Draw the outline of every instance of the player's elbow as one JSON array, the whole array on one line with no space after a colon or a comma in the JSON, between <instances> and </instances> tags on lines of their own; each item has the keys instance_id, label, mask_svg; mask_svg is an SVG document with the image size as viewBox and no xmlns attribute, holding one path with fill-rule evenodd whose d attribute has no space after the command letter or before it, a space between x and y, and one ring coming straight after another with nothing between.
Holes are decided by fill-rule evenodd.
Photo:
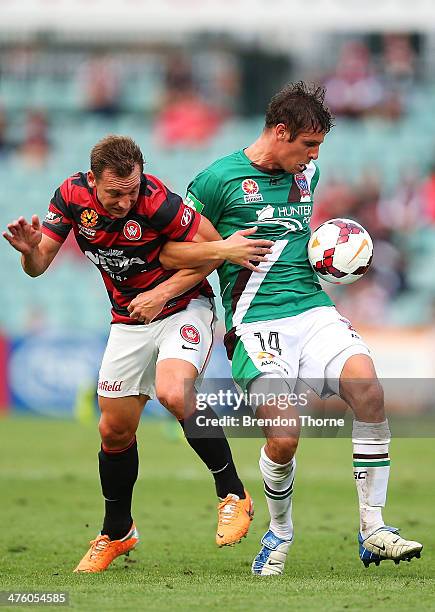
<instances>
[{"instance_id":1,"label":"player's elbow","mask_svg":"<svg viewBox=\"0 0 435 612\"><path fill-rule=\"evenodd\" d=\"M33 278L35 278L43 274L46 268L31 266L27 265L26 263L22 261L22 267L24 272L29 276Z\"/></svg>"},{"instance_id":2,"label":"player's elbow","mask_svg":"<svg viewBox=\"0 0 435 612\"><path fill-rule=\"evenodd\" d=\"M39 271L29 271L25 269L24 268L25 273L32 278L36 278L43 274L43 272Z\"/></svg>"}]
</instances>

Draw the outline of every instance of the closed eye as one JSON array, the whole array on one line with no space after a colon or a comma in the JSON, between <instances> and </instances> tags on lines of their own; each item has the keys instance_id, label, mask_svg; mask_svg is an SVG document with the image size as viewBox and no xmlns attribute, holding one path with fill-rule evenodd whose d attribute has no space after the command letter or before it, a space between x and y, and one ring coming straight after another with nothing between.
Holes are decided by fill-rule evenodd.
<instances>
[{"instance_id":1,"label":"closed eye","mask_svg":"<svg viewBox=\"0 0 435 612\"><path fill-rule=\"evenodd\" d=\"M107 190L106 193L111 197L121 197L124 195L134 195L136 192L138 188L136 187L126 194L120 193L122 192Z\"/></svg>"}]
</instances>

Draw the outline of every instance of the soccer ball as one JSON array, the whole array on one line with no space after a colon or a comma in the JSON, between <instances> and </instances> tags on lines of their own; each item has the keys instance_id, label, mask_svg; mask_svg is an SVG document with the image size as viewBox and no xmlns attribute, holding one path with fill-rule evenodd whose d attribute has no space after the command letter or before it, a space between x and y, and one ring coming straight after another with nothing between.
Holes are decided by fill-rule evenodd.
<instances>
[{"instance_id":1,"label":"soccer ball","mask_svg":"<svg viewBox=\"0 0 435 612\"><path fill-rule=\"evenodd\" d=\"M308 246L308 255L311 266L318 276L325 281L336 284L350 284L361 278L370 266L373 255L373 244L369 233L359 224L353 220L337 218L329 220L321 225L312 233Z\"/></svg>"}]
</instances>

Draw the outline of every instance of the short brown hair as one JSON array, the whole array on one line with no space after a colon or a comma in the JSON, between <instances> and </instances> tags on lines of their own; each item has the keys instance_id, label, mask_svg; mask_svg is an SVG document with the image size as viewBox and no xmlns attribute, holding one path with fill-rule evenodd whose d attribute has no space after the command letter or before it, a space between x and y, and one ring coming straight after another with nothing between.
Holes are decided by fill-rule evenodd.
<instances>
[{"instance_id":1,"label":"short brown hair","mask_svg":"<svg viewBox=\"0 0 435 612\"><path fill-rule=\"evenodd\" d=\"M272 97L267 109L265 121L265 127L270 128L281 123L285 124L290 133L290 141L294 140L298 134L304 131L312 131L322 133L328 133L333 126L333 118L328 108L324 105L325 93L325 88L313 85L311 87L302 81L295 83L291 83L287 85Z\"/></svg>"},{"instance_id":2,"label":"short brown hair","mask_svg":"<svg viewBox=\"0 0 435 612\"><path fill-rule=\"evenodd\" d=\"M97 143L91 150L90 159L90 166L93 173L96 178L100 178L104 170L109 169L115 172L117 176L124 178L128 176L134 171L135 165L139 165L143 172L144 161L142 153L138 145L130 137L113 135L108 135Z\"/></svg>"}]
</instances>

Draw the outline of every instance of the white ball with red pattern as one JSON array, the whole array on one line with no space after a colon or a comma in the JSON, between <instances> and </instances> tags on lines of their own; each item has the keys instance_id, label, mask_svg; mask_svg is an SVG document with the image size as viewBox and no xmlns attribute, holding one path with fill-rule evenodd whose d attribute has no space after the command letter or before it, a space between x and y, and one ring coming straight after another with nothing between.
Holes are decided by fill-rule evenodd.
<instances>
[{"instance_id":1,"label":"white ball with red pattern","mask_svg":"<svg viewBox=\"0 0 435 612\"><path fill-rule=\"evenodd\" d=\"M334 284L351 284L363 276L371 264L373 253L373 243L369 234L358 222L348 219L337 218L329 220L318 227L312 234L308 244L308 256L312 268L321 279Z\"/></svg>"}]
</instances>

